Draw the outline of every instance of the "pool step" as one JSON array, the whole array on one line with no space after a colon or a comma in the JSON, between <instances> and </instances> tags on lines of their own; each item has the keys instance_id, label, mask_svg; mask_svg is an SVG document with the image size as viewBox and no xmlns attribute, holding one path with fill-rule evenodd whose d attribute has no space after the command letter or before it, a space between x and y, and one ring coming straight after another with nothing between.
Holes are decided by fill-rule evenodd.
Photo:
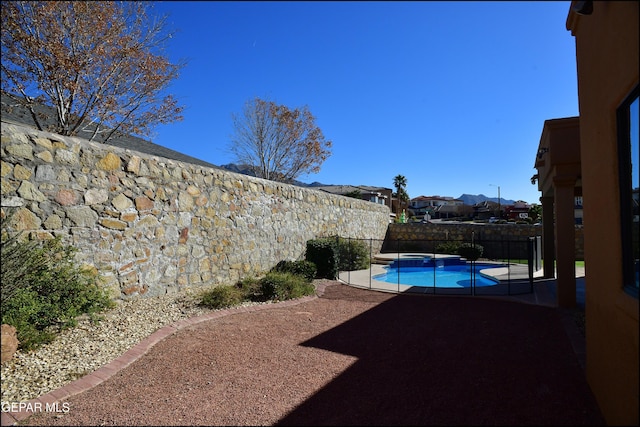
<instances>
[{"instance_id":1,"label":"pool step","mask_svg":"<svg viewBox=\"0 0 640 427\"><path fill-rule=\"evenodd\" d=\"M399 268L422 267L438 268L441 267L455 265L466 265L466 259L456 256L450 256L452 257L435 258L427 257L419 259L415 258L396 259L390 262L390 268Z\"/></svg>"}]
</instances>

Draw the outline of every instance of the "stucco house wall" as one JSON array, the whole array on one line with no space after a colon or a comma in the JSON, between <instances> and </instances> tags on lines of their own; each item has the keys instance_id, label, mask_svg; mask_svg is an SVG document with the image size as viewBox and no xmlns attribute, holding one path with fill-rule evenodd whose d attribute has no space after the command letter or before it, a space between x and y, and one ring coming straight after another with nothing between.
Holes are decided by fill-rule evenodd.
<instances>
[{"instance_id":1,"label":"stucco house wall","mask_svg":"<svg viewBox=\"0 0 640 427\"><path fill-rule=\"evenodd\" d=\"M608 425L639 425L639 310L638 297L624 291L622 264L619 173L616 110L620 105L639 84L639 33L640 1L593 1L591 13L579 15L572 7L591 2L574 2L569 12L566 27L575 38L580 118L580 134L584 227L584 242L586 273L586 367L588 380Z\"/></svg>"}]
</instances>

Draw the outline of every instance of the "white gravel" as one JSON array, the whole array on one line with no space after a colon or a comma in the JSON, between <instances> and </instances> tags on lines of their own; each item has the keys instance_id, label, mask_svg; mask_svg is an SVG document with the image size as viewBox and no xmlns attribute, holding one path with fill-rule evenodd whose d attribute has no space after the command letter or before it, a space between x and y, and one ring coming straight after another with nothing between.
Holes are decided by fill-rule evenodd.
<instances>
[{"instance_id":1,"label":"white gravel","mask_svg":"<svg viewBox=\"0 0 640 427\"><path fill-rule=\"evenodd\" d=\"M3 404L9 402L23 402L33 399L65 385L109 363L160 328L186 318L200 315L212 311L198 306L196 292L182 292L174 294L119 302L117 306L101 315L102 319L95 323L86 318L80 319L76 327L63 331L54 341L28 353L18 351L13 358L1 366L1 381L2 385L1 398Z\"/></svg>"}]
</instances>

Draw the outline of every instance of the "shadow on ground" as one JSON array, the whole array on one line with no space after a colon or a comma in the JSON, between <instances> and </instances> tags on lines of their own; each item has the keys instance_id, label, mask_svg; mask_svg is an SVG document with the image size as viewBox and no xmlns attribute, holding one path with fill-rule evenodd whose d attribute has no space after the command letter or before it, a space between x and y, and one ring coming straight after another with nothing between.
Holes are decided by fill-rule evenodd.
<instances>
[{"instance_id":1,"label":"shadow on ground","mask_svg":"<svg viewBox=\"0 0 640 427\"><path fill-rule=\"evenodd\" d=\"M553 308L495 300L462 297L398 295L327 332L306 341L303 345L356 356L358 362L282 419L278 425L587 425L603 425L604 421L559 318L559 313ZM329 286L323 298L339 298L348 286Z\"/></svg>"}]
</instances>

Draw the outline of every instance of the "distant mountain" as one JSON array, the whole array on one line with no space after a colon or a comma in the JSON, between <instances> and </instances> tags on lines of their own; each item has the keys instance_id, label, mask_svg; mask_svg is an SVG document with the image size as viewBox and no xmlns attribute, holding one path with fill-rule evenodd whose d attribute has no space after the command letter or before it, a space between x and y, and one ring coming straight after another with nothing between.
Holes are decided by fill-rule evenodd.
<instances>
[{"instance_id":1,"label":"distant mountain","mask_svg":"<svg viewBox=\"0 0 640 427\"><path fill-rule=\"evenodd\" d=\"M463 201L465 205L470 205L472 206L476 204L481 202L488 201L496 203L499 203L503 205L511 205L516 202L513 200L505 199L501 197L499 202L497 197L492 198L486 196L482 194L478 195L463 194L457 198Z\"/></svg>"},{"instance_id":2,"label":"distant mountain","mask_svg":"<svg viewBox=\"0 0 640 427\"><path fill-rule=\"evenodd\" d=\"M251 176L255 176L255 174L251 169L249 165L242 165L244 164L239 165L234 163L230 163L228 164L219 166L220 168L236 173L238 173Z\"/></svg>"},{"instance_id":3,"label":"distant mountain","mask_svg":"<svg viewBox=\"0 0 640 427\"><path fill-rule=\"evenodd\" d=\"M228 164L219 166L221 168L229 171L246 175L251 176L256 176L250 166L245 164L240 164L240 165L233 163ZM318 182L314 182L309 184L294 180L291 184L303 187L312 187L325 186L327 185Z\"/></svg>"},{"instance_id":4,"label":"distant mountain","mask_svg":"<svg viewBox=\"0 0 640 427\"><path fill-rule=\"evenodd\" d=\"M488 197L482 194L476 195L466 194L462 194L458 199L463 201L465 205L469 205L471 206L486 201L498 203L498 197ZM219 166L221 168L233 172L251 176L255 176L249 165L240 165L232 163ZM298 181L295 181L291 184L303 187L313 187L330 186L326 184L315 182L309 184ZM512 205L516 201L507 199L500 197L500 204L505 205Z\"/></svg>"}]
</instances>

